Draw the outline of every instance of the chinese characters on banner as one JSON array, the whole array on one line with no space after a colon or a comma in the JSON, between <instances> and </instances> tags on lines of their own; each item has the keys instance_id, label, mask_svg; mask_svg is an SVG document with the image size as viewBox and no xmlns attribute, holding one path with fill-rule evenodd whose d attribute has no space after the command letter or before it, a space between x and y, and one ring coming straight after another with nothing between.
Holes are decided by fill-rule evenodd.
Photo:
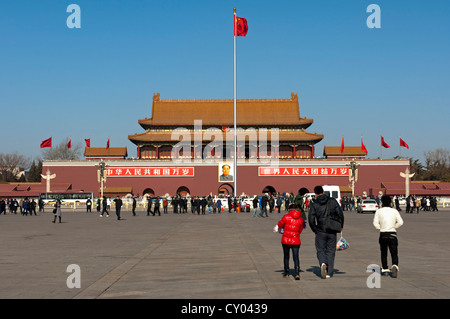
<instances>
[{"instance_id":1,"label":"chinese characters on banner","mask_svg":"<svg viewBox=\"0 0 450 319\"><path fill-rule=\"evenodd\" d=\"M122 167L111 167L105 170L107 177L194 177L194 167L158 167L144 168Z\"/></svg>"},{"instance_id":2,"label":"chinese characters on banner","mask_svg":"<svg viewBox=\"0 0 450 319\"><path fill-rule=\"evenodd\" d=\"M348 176L349 172L349 167L258 167L258 175L261 176Z\"/></svg>"}]
</instances>

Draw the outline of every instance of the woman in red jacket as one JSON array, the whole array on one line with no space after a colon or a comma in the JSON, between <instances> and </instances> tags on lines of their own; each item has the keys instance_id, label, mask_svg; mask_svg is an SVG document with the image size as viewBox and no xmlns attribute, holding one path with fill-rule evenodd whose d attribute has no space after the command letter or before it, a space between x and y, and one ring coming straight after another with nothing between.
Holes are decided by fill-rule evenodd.
<instances>
[{"instance_id":1,"label":"woman in red jacket","mask_svg":"<svg viewBox=\"0 0 450 319\"><path fill-rule=\"evenodd\" d=\"M289 213L283 216L281 220L278 223L278 229L284 229L281 241L283 249L284 257L284 271L283 276L285 277L289 276L289 259L290 251L292 248L295 271L295 279L298 280L300 279L300 274L299 251L301 243L300 238L300 234L305 226L305 222L301 215L301 209L296 205L291 205L289 208Z\"/></svg>"}]
</instances>

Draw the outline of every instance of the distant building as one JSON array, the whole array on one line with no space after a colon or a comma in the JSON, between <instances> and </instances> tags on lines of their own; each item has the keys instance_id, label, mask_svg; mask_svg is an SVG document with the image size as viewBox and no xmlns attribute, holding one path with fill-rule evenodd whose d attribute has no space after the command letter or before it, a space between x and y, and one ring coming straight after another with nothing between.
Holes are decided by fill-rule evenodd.
<instances>
[{"instance_id":1,"label":"distant building","mask_svg":"<svg viewBox=\"0 0 450 319\"><path fill-rule=\"evenodd\" d=\"M117 159L124 159L128 156L126 147L111 147L107 149L108 148L96 148L86 147L84 153L86 160L93 160L110 159L108 160Z\"/></svg>"},{"instance_id":2,"label":"distant building","mask_svg":"<svg viewBox=\"0 0 450 319\"><path fill-rule=\"evenodd\" d=\"M207 145L219 137L224 143L219 147L215 147L211 153L211 157L223 158L227 157L234 158L234 145L224 142L233 137L232 129L234 128L234 104L232 99L160 99L160 93L153 95L153 100L151 117L139 120L138 122L146 132L127 136L129 140L137 145L137 158L142 159L171 159L174 153L176 157L185 158L201 158ZM291 99L237 99L237 127L243 130L238 133L238 137L249 141L237 146L237 154L239 159L256 159L272 156L270 147L263 153L260 148L260 141L265 138L270 146L274 135L266 130L278 128L278 142L276 150L280 159L307 159L314 158L314 145L322 140L324 135L305 131L315 121L300 116L298 97L297 93L291 93ZM191 144L189 149L184 148L181 152L172 152L173 147L177 147L179 140L172 138L178 128L185 128L189 133ZM195 120L201 120L201 132L195 132ZM201 137L201 145L194 144L194 137ZM255 140L250 140L249 135L256 136ZM214 134L209 134L211 129L215 129Z\"/></svg>"},{"instance_id":3,"label":"distant building","mask_svg":"<svg viewBox=\"0 0 450 319\"><path fill-rule=\"evenodd\" d=\"M363 152L361 148L361 146L348 146L344 147L343 152L341 152L341 147L339 146L324 146L323 154L324 158L331 159L353 159L357 160L366 158L367 153Z\"/></svg>"}]
</instances>

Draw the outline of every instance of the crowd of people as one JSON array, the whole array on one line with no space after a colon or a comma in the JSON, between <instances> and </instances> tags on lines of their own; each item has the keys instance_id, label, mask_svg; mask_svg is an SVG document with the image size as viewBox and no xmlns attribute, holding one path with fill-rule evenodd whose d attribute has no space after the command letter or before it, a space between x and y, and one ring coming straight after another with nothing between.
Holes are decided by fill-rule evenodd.
<instances>
[{"instance_id":1,"label":"crowd of people","mask_svg":"<svg viewBox=\"0 0 450 319\"><path fill-rule=\"evenodd\" d=\"M230 196L193 196L153 197L149 196L141 197L135 196L131 198L124 199L128 204L131 199L132 214L136 217L136 209L139 203L148 216L161 216L161 206L163 214L169 214L169 207L174 214L183 214L190 213L200 215L228 212L253 212L252 217L268 217L268 213L284 213L276 226L282 234L281 242L283 250L283 261L284 267L283 276L288 277L290 271L289 266L290 252L292 251L296 281L300 279L299 249L301 244L300 235L307 224L315 235L315 248L320 267L320 274L324 279L331 278L333 274L337 238L336 234L342 231L344 224L344 216L343 211L353 211L363 197L355 198L344 196L340 205L337 200L326 194L321 186L315 186L314 191L314 196L307 197L302 194L268 194L236 197ZM396 229L402 225L403 221L399 213L401 211L398 197L383 196L373 198L379 203L379 209L374 213L373 226L380 231L379 241L383 273L392 272L392 277L396 277L398 272L398 242ZM36 215L36 205L42 213L44 209L44 201L25 198L20 200L12 199L0 199L0 214L6 214L7 208L11 214ZM104 197L86 201L86 211L91 213L92 207L95 203L100 217L108 216L113 203L115 208L117 219L121 219L121 211L124 201L118 196L114 199ZM419 198L410 195L405 200L406 208L405 213L412 213L422 211L438 211L436 198L431 196ZM61 224L61 200L58 199L52 207L54 216L53 223L58 219ZM330 225L329 216L334 216L338 222L338 229L332 229ZM392 258L392 267L388 269L387 256L389 250Z\"/></svg>"},{"instance_id":2,"label":"crowd of people","mask_svg":"<svg viewBox=\"0 0 450 319\"><path fill-rule=\"evenodd\" d=\"M406 213L419 213L419 211L439 211L437 206L438 202L436 197L432 196L418 196L410 195L406 198L402 199L398 196L393 196L392 201L393 206L399 211L402 211L400 201L404 200ZM361 203L363 196L357 196L354 198L350 196L343 196L342 199L342 205L343 211L356 211L357 205ZM376 197L368 197L375 200L380 207L382 206L381 199L381 195Z\"/></svg>"},{"instance_id":3,"label":"crowd of people","mask_svg":"<svg viewBox=\"0 0 450 319\"><path fill-rule=\"evenodd\" d=\"M26 198L17 200L18 199L7 198L9 199L0 199L0 214L6 214L7 210L12 214L17 214L17 212L25 216L29 214L31 216L36 215L36 207L39 206L39 211L41 211L44 205L42 199L37 202L33 199Z\"/></svg>"}]
</instances>

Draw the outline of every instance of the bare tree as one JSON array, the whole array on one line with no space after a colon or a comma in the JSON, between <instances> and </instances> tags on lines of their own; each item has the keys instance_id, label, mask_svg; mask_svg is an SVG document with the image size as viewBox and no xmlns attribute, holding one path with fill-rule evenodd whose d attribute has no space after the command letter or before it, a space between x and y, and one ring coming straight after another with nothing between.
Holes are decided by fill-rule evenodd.
<instances>
[{"instance_id":1,"label":"bare tree","mask_svg":"<svg viewBox=\"0 0 450 319\"><path fill-rule=\"evenodd\" d=\"M72 143L70 148L66 147L69 141L68 137L59 144L53 147L44 149L42 151L42 160L76 160L80 159L81 154L82 150L82 142L76 143Z\"/></svg>"},{"instance_id":2,"label":"bare tree","mask_svg":"<svg viewBox=\"0 0 450 319\"><path fill-rule=\"evenodd\" d=\"M2 181L9 182L13 182L19 180L23 172L29 168L31 164L31 159L17 153L10 154L0 154L0 177Z\"/></svg>"},{"instance_id":3,"label":"bare tree","mask_svg":"<svg viewBox=\"0 0 450 319\"><path fill-rule=\"evenodd\" d=\"M424 174L424 179L429 180L442 180L447 179L450 175L450 152L448 149L438 148L436 150L424 152L425 160L425 168L426 170Z\"/></svg>"}]
</instances>

